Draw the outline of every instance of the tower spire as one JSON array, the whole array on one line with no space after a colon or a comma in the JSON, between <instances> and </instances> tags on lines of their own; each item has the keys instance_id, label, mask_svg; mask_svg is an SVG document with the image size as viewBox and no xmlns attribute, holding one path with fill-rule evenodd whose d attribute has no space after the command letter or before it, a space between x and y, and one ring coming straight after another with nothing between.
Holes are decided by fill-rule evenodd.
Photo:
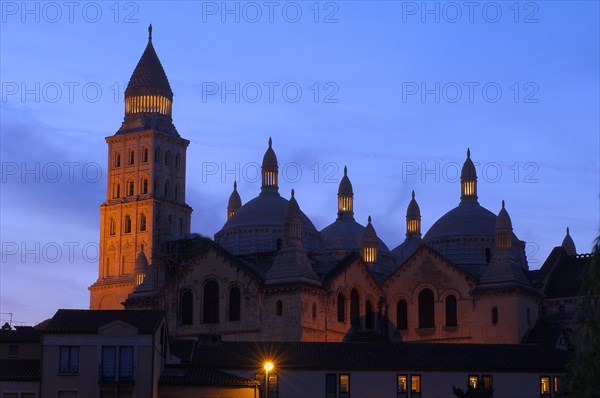
<instances>
[{"instance_id":1,"label":"tower spire","mask_svg":"<svg viewBox=\"0 0 600 398\"><path fill-rule=\"evenodd\" d=\"M344 175L340 183L338 191L338 219L339 219L345 216L353 217L353 188L349 178L347 174L347 168L345 165L344 170Z\"/></svg>"},{"instance_id":2,"label":"tower spire","mask_svg":"<svg viewBox=\"0 0 600 398\"><path fill-rule=\"evenodd\" d=\"M242 205L241 199L239 194L237 191L237 183L238 182L234 181L234 187L229 199L227 209L227 219L229 220L237 211Z\"/></svg>"},{"instance_id":3,"label":"tower spire","mask_svg":"<svg viewBox=\"0 0 600 398\"><path fill-rule=\"evenodd\" d=\"M467 157L463 165L461 172L461 201L468 200L477 202L477 179L476 170L470 156L470 147L467 150Z\"/></svg>"},{"instance_id":4,"label":"tower spire","mask_svg":"<svg viewBox=\"0 0 600 398\"><path fill-rule=\"evenodd\" d=\"M409 238L413 237L420 238L421 236L421 220L420 209L417 202L415 198L415 193L413 189L412 194L412 198L407 208L406 219L406 237Z\"/></svg>"},{"instance_id":5,"label":"tower spire","mask_svg":"<svg viewBox=\"0 0 600 398\"><path fill-rule=\"evenodd\" d=\"M152 41L152 24L150 23L148 28L149 36L149 41Z\"/></svg>"},{"instance_id":6,"label":"tower spire","mask_svg":"<svg viewBox=\"0 0 600 398\"><path fill-rule=\"evenodd\" d=\"M278 161L274 151L272 147L272 139L273 138L269 137L268 148L264 155L262 165L261 171L262 175L262 185L261 192L278 191Z\"/></svg>"}]
</instances>

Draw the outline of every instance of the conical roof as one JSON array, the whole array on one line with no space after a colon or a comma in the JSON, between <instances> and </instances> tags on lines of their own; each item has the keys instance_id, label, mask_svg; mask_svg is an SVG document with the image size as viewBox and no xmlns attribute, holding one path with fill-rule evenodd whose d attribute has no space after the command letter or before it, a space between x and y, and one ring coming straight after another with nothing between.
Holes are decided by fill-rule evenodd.
<instances>
[{"instance_id":1,"label":"conical roof","mask_svg":"<svg viewBox=\"0 0 600 398\"><path fill-rule=\"evenodd\" d=\"M567 227L566 231L566 235L562 242L562 246L569 255L576 255L577 253L575 244L569 232L569 228Z\"/></svg>"},{"instance_id":2,"label":"conical roof","mask_svg":"<svg viewBox=\"0 0 600 398\"><path fill-rule=\"evenodd\" d=\"M288 203L287 210L286 208L285 218L288 219L296 218L301 219L302 217L302 213L300 209L299 205L295 198L295 194L293 188L291 191L291 197Z\"/></svg>"},{"instance_id":3,"label":"conical roof","mask_svg":"<svg viewBox=\"0 0 600 398\"><path fill-rule=\"evenodd\" d=\"M353 196L353 188L351 183L347 175L347 168L345 165L344 170L344 175L340 183L338 191L338 196Z\"/></svg>"},{"instance_id":4,"label":"conical roof","mask_svg":"<svg viewBox=\"0 0 600 398\"><path fill-rule=\"evenodd\" d=\"M368 223L364 231L361 241L363 245L373 244L377 244L378 242L378 238L374 228L371 222L371 216L369 216L368 219Z\"/></svg>"},{"instance_id":5,"label":"conical roof","mask_svg":"<svg viewBox=\"0 0 600 398\"><path fill-rule=\"evenodd\" d=\"M495 225L496 230L511 230L512 232L512 223L509 215L505 208L505 203L503 199L502 202L502 207L499 213L498 214L496 221L496 227Z\"/></svg>"},{"instance_id":6,"label":"conical roof","mask_svg":"<svg viewBox=\"0 0 600 398\"><path fill-rule=\"evenodd\" d=\"M421 217L420 213L420 209L415 199L415 193L413 189L412 193L412 197L411 201L410 201L407 209L406 218L409 219L419 218Z\"/></svg>"},{"instance_id":7,"label":"conical roof","mask_svg":"<svg viewBox=\"0 0 600 398\"><path fill-rule=\"evenodd\" d=\"M140 273L145 272L145 271L149 266L148 261L143 249L143 244L140 251L140 253L137 258L135 263L134 270L135 273Z\"/></svg>"},{"instance_id":8,"label":"conical roof","mask_svg":"<svg viewBox=\"0 0 600 398\"><path fill-rule=\"evenodd\" d=\"M269 146L263 157L262 168L263 171L277 171L278 169L278 163L277 158L273 149L272 148L272 140L273 139L269 138Z\"/></svg>"},{"instance_id":9,"label":"conical roof","mask_svg":"<svg viewBox=\"0 0 600 398\"><path fill-rule=\"evenodd\" d=\"M467 152L467 158L464 163L461 172L461 181L475 180L477 179L476 170L474 165L470 157L470 150L468 147Z\"/></svg>"},{"instance_id":10,"label":"conical roof","mask_svg":"<svg viewBox=\"0 0 600 398\"><path fill-rule=\"evenodd\" d=\"M237 183L238 182L234 181L234 187L233 191L230 196L228 203L227 209L236 211L235 210L239 209L242 205L241 199L239 194L237 191Z\"/></svg>"},{"instance_id":11,"label":"conical roof","mask_svg":"<svg viewBox=\"0 0 600 398\"><path fill-rule=\"evenodd\" d=\"M173 94L165 72L153 46L152 41L152 27L150 24L149 29L149 38L147 46L138 63L131 77L125 92L126 97L138 95L155 94L162 95L172 101Z\"/></svg>"}]
</instances>

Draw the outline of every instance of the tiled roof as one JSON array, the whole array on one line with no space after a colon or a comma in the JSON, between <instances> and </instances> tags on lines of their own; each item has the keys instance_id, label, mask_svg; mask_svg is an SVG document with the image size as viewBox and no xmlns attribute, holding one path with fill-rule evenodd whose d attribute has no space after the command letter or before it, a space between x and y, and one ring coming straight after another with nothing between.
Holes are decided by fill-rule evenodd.
<instances>
[{"instance_id":1,"label":"tiled roof","mask_svg":"<svg viewBox=\"0 0 600 398\"><path fill-rule=\"evenodd\" d=\"M560 350L534 345L461 344L389 343L297 343L228 342L215 345L197 345L193 363L200 364L210 363L212 366L225 369L258 368L267 360L273 361L275 365L281 368L310 369L371 370L476 370L505 371L509 370L532 371L562 371L571 358L571 354Z\"/></svg>"},{"instance_id":2,"label":"tiled roof","mask_svg":"<svg viewBox=\"0 0 600 398\"><path fill-rule=\"evenodd\" d=\"M151 39L148 44L137 65L131 77L125 92L125 96L140 94L148 94L155 93L163 95L172 100L173 94L167 76L155 51Z\"/></svg>"},{"instance_id":3,"label":"tiled roof","mask_svg":"<svg viewBox=\"0 0 600 398\"><path fill-rule=\"evenodd\" d=\"M11 359L9 360L0 360L0 381L38 381L40 378L40 360L27 360Z\"/></svg>"},{"instance_id":4,"label":"tiled roof","mask_svg":"<svg viewBox=\"0 0 600 398\"><path fill-rule=\"evenodd\" d=\"M166 385L185 385L208 386L251 386L258 385L259 382L220 371L201 367L166 367L163 372L159 380L159 384Z\"/></svg>"},{"instance_id":5,"label":"tiled roof","mask_svg":"<svg viewBox=\"0 0 600 398\"><path fill-rule=\"evenodd\" d=\"M192 358L196 343L196 340L184 339L170 339L169 345L170 353L180 359L182 363L189 363Z\"/></svg>"},{"instance_id":6,"label":"tiled roof","mask_svg":"<svg viewBox=\"0 0 600 398\"><path fill-rule=\"evenodd\" d=\"M37 330L32 327L17 327L16 330L6 330L0 329L0 342L5 343L17 342L24 343L34 343L40 341L41 332Z\"/></svg>"},{"instance_id":7,"label":"tiled roof","mask_svg":"<svg viewBox=\"0 0 600 398\"><path fill-rule=\"evenodd\" d=\"M96 334L99 328L107 324L117 321L125 322L137 328L139 334L152 334L158 329L165 316L163 311L155 310L81 310L59 309L48 324L44 333L57 334Z\"/></svg>"},{"instance_id":8,"label":"tiled roof","mask_svg":"<svg viewBox=\"0 0 600 398\"><path fill-rule=\"evenodd\" d=\"M547 298L570 297L577 297L581 292L581 284L583 280L585 271L588 269L593 256L587 254L572 256L566 256L561 257L558 263L554 264L554 269L550 270L548 276L549 278L545 292Z\"/></svg>"}]
</instances>

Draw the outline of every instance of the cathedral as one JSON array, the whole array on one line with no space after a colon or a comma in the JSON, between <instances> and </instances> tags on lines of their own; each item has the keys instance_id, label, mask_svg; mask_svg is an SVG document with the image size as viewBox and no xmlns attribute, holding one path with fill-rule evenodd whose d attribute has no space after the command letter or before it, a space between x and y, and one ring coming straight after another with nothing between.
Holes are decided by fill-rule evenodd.
<instances>
[{"instance_id":1,"label":"cathedral","mask_svg":"<svg viewBox=\"0 0 600 398\"><path fill-rule=\"evenodd\" d=\"M414 191L406 212L406 239L392 250L377 236L375 220L356 220L353 213L354 197L350 170L344 169L337 196L337 218L319 232L301 208L306 192L279 192L277 146L269 137L262 160L262 185L257 196L244 203L235 183L226 206L227 221L211 240L190 232L192 207L186 203L186 151L190 142L181 136L172 122L173 92L152 43L152 30L150 26L148 42L125 91L125 116L119 131L106 139L108 146L107 198L100 207L100 254L98 280L90 287L90 309L162 309L166 312L169 334L177 338L196 338L207 341L334 342L351 341L423 341L441 343L476 343L515 344L548 337L541 329L551 326L557 342L575 311L580 278L590 255L578 254L568 230L561 245L554 248L540 270L529 270L524 244L513 231L508 204L498 199L498 208L491 211L479 205L476 168L467 149L458 189L459 204L438 219L426 233L422 234L420 209Z\"/></svg>"}]
</instances>

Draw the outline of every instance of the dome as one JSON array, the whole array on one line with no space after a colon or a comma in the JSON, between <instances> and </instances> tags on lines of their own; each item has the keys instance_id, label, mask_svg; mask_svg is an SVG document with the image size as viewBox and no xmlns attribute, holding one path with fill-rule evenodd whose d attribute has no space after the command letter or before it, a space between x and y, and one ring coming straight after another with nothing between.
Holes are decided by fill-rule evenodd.
<instances>
[{"instance_id":1,"label":"dome","mask_svg":"<svg viewBox=\"0 0 600 398\"><path fill-rule=\"evenodd\" d=\"M137 258L135 263L134 270L135 273L140 273L145 272L145 271L149 266L148 261L143 249L143 245L142 245L140 253Z\"/></svg>"},{"instance_id":2,"label":"dome","mask_svg":"<svg viewBox=\"0 0 600 398\"><path fill-rule=\"evenodd\" d=\"M321 231L325 251L330 252L355 252L360 253L362 246L362 239L366 228L358 223L352 218L340 218ZM381 239L378 238L378 250L380 254L390 254L389 249Z\"/></svg>"},{"instance_id":3,"label":"dome","mask_svg":"<svg viewBox=\"0 0 600 398\"><path fill-rule=\"evenodd\" d=\"M227 209L237 211L242 205L241 198L238 192L237 191L237 182L234 182L234 189L229 199Z\"/></svg>"},{"instance_id":4,"label":"dome","mask_svg":"<svg viewBox=\"0 0 600 398\"><path fill-rule=\"evenodd\" d=\"M412 197L411 201L410 201L407 209L406 218L420 218L420 209L415 199L415 194L413 189L412 193Z\"/></svg>"},{"instance_id":5,"label":"dome","mask_svg":"<svg viewBox=\"0 0 600 398\"><path fill-rule=\"evenodd\" d=\"M147 46L138 63L130 79L125 92L126 97L138 95L155 94L161 95L172 101L173 94L165 72L152 44L152 27L150 24L149 29L149 40Z\"/></svg>"},{"instance_id":6,"label":"dome","mask_svg":"<svg viewBox=\"0 0 600 398\"><path fill-rule=\"evenodd\" d=\"M566 231L566 235L562 242L562 246L569 255L576 255L577 253L575 244L569 232L569 228L567 227Z\"/></svg>"},{"instance_id":7,"label":"dome","mask_svg":"<svg viewBox=\"0 0 600 398\"><path fill-rule=\"evenodd\" d=\"M494 238L495 234L496 215L481 206L477 202L461 201L459 205L448 212L435 222L425 235L423 240L436 240L445 238L464 237L485 237Z\"/></svg>"},{"instance_id":8,"label":"dome","mask_svg":"<svg viewBox=\"0 0 600 398\"><path fill-rule=\"evenodd\" d=\"M263 157L262 167L263 171L276 171L278 168L278 163L277 158L273 149L272 148L272 140L273 139L269 138L269 146Z\"/></svg>"},{"instance_id":9,"label":"dome","mask_svg":"<svg viewBox=\"0 0 600 398\"><path fill-rule=\"evenodd\" d=\"M284 223L289 201L282 197L275 191L264 191L255 198L249 201L239 208L231 218L225 223L223 227L215 236L215 241L234 254L243 254L275 251L277 247L277 239L283 239L284 233ZM298 208L301 217L304 248L308 251L318 251L320 247L320 235L308 217Z\"/></svg>"},{"instance_id":10,"label":"dome","mask_svg":"<svg viewBox=\"0 0 600 398\"><path fill-rule=\"evenodd\" d=\"M348 179L347 172L347 168L345 165L344 170L344 175L340 183L338 191L338 195L341 196L352 196L353 194L353 188L349 178Z\"/></svg>"},{"instance_id":11,"label":"dome","mask_svg":"<svg viewBox=\"0 0 600 398\"><path fill-rule=\"evenodd\" d=\"M464 163L461 172L461 180L473 180L477 178L476 174L476 170L474 165L470 157L470 149L468 149L467 152L467 158Z\"/></svg>"}]
</instances>

